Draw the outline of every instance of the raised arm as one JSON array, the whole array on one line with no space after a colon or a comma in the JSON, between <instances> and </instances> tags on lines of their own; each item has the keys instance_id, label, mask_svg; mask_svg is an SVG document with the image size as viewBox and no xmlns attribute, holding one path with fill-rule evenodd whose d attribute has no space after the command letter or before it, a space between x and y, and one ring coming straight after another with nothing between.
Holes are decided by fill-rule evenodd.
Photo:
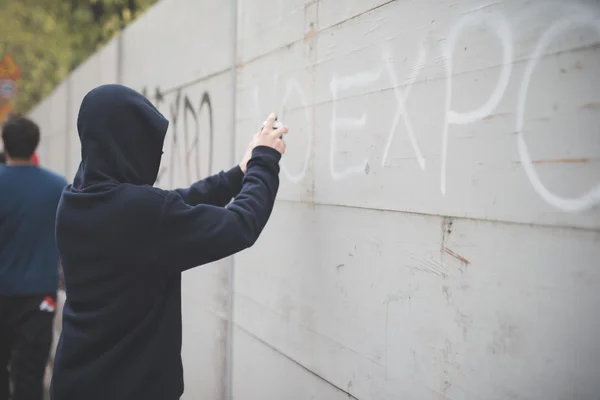
<instances>
[{"instance_id":1,"label":"raised arm","mask_svg":"<svg viewBox=\"0 0 600 400\"><path fill-rule=\"evenodd\" d=\"M279 185L279 161L286 145L280 137L288 131L284 126L276 130L272 128L274 117L272 113L263 131L255 136L252 156L247 165L247 171L242 183L242 189L233 202L224 208L205 204L192 205L186 204L178 193L172 192L167 198L162 209L160 224L158 231L160 248L159 259L160 265L168 266L169 271L178 272L218 260L236 253L253 245L265 226L271 214Z\"/></svg>"},{"instance_id":2,"label":"raised arm","mask_svg":"<svg viewBox=\"0 0 600 400\"><path fill-rule=\"evenodd\" d=\"M201 204L205 204L223 207L239 194L242 188L242 181L246 172L248 162L252 156L252 152L255 145L253 142L258 137L255 137L248 147L240 164L226 172L221 171L220 173L206 178L195 183L189 189L178 189L174 190L183 200L187 204L193 206Z\"/></svg>"},{"instance_id":3,"label":"raised arm","mask_svg":"<svg viewBox=\"0 0 600 400\"><path fill-rule=\"evenodd\" d=\"M244 173L239 165L226 172L222 171L217 174L210 176L195 183L186 189L177 189L173 191L179 195L187 205L194 206L201 204L211 205L221 207L227 205L233 197L237 196L242 187L242 181L244 177Z\"/></svg>"}]
</instances>

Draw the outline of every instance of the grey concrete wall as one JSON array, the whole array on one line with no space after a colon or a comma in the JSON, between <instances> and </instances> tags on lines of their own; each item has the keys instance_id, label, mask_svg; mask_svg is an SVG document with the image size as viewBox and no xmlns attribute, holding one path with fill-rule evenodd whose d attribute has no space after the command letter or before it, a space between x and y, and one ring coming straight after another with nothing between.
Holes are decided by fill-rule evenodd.
<instances>
[{"instance_id":1,"label":"grey concrete wall","mask_svg":"<svg viewBox=\"0 0 600 400\"><path fill-rule=\"evenodd\" d=\"M291 129L282 168L282 184L272 219L255 247L232 258L184 273L184 349L186 399L223 399L228 387L227 365L233 366L232 391L234 399L454 399L598 399L600 363L600 209L600 5L597 1L439 0L416 1L350 0L238 0L236 11L229 2L162 0L123 34L83 65L31 114L44 127L41 161L71 178L78 164L78 142L74 123L78 106L85 92L98 84L118 81L145 92L171 121L159 185L166 188L179 187L234 164L229 148L235 146L238 158L267 113L274 109ZM227 319L233 319L232 360L228 360ZM235 40L236 77L231 73ZM231 261L235 266L233 278L228 274Z\"/></svg>"}]
</instances>

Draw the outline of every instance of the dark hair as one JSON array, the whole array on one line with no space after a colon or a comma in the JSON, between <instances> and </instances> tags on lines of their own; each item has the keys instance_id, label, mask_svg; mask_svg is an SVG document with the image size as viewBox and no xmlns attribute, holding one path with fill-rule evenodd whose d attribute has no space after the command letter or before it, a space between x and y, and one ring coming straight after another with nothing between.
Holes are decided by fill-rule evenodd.
<instances>
[{"instance_id":1,"label":"dark hair","mask_svg":"<svg viewBox=\"0 0 600 400\"><path fill-rule=\"evenodd\" d=\"M6 158L4 152L0 151L0 165L5 164L6 162Z\"/></svg>"},{"instance_id":2,"label":"dark hair","mask_svg":"<svg viewBox=\"0 0 600 400\"><path fill-rule=\"evenodd\" d=\"M21 159L30 159L36 150L40 140L40 133L38 125L28 118L20 115L13 115L6 120L2 128L2 138L4 145L4 150L10 158Z\"/></svg>"}]
</instances>

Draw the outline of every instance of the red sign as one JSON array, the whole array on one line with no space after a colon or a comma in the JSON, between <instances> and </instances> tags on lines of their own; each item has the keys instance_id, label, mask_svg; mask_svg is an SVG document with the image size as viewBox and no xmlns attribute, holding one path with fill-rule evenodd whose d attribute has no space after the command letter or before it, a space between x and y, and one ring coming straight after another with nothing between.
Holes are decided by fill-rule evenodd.
<instances>
[{"instance_id":1,"label":"red sign","mask_svg":"<svg viewBox=\"0 0 600 400\"><path fill-rule=\"evenodd\" d=\"M21 77L21 72L11 55L6 55L0 62L0 121L2 121L13 111L10 102L16 95L18 90L17 80Z\"/></svg>"}]
</instances>

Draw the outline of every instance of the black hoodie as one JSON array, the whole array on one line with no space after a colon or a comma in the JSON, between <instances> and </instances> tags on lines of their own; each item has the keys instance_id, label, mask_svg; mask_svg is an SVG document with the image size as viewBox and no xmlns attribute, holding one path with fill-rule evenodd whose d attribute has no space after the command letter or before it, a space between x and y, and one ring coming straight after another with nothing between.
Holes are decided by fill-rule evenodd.
<instances>
[{"instance_id":1,"label":"black hoodie","mask_svg":"<svg viewBox=\"0 0 600 400\"><path fill-rule=\"evenodd\" d=\"M166 191L151 187L157 177L168 122L144 96L130 89L119 85L103 85L89 92L81 103L77 124L81 145L81 162L73 184L65 187L57 213L56 235L65 278L67 299L63 310L63 328L55 358L51 394L52 400L178 400L183 392L183 375L181 359L181 272L231 255L253 245L269 218L277 192L280 154L274 149L262 146L255 148L245 174L237 167L197 182L188 189Z\"/></svg>"}]
</instances>

